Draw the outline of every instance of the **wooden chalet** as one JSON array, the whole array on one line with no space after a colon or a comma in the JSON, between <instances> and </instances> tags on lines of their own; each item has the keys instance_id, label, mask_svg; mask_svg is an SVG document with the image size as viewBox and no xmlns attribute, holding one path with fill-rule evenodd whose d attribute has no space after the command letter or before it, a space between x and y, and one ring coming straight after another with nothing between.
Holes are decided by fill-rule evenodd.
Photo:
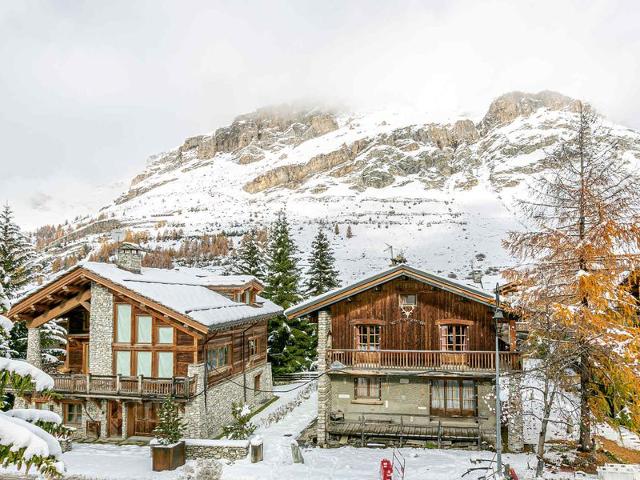
<instances>
[{"instance_id":1,"label":"wooden chalet","mask_svg":"<svg viewBox=\"0 0 640 480\"><path fill-rule=\"evenodd\" d=\"M359 443L370 441L442 441L491 442L495 437L495 418L491 402L495 369L495 301L492 293L402 264L372 275L354 283L303 302L285 311L288 317L308 316L318 322L318 348L320 377L319 394L318 443L322 445L355 440ZM499 327L499 366L505 371L521 370L521 360L516 348L515 319L509 319Z\"/></svg>"},{"instance_id":2,"label":"wooden chalet","mask_svg":"<svg viewBox=\"0 0 640 480\"><path fill-rule=\"evenodd\" d=\"M32 406L59 411L65 424L76 427L79 436L126 437L151 435L156 425L159 403L170 396L183 404L188 435L195 438L214 436L231 420L231 403L235 401L256 405L271 398L271 370L267 360L267 319L281 313L282 309L259 295L264 286L252 276L220 276L201 269L169 269L141 268L142 251L137 245L125 244L119 250L117 264L86 262L67 271L23 297L13 306L8 315L14 322L25 322L28 329L28 361L42 368L40 327L55 320L67 329L66 355L52 374L59 399L31 398Z\"/></svg>"}]
</instances>

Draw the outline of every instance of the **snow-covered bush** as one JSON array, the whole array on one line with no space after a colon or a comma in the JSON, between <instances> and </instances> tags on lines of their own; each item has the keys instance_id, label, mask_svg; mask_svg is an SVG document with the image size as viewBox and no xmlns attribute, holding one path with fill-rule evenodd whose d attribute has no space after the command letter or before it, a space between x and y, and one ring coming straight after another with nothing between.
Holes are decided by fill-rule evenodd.
<instances>
[{"instance_id":1,"label":"snow-covered bush","mask_svg":"<svg viewBox=\"0 0 640 480\"><path fill-rule=\"evenodd\" d=\"M232 405L232 414L234 421L233 423L223 428L223 433L227 438L237 440L247 439L253 434L257 427L252 423L250 422L251 414L250 407L246 404L242 405L235 402Z\"/></svg>"}]
</instances>

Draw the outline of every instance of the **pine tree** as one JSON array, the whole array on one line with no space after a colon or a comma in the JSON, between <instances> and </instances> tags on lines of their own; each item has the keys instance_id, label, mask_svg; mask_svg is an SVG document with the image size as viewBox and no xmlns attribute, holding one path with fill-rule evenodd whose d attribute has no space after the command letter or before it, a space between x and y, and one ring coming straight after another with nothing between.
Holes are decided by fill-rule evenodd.
<instances>
[{"instance_id":1,"label":"pine tree","mask_svg":"<svg viewBox=\"0 0 640 480\"><path fill-rule=\"evenodd\" d=\"M291 237L289 225L284 212L280 212L276 221L271 228L268 249L268 264L264 296L286 309L299 301L301 297L298 291L298 280L300 273L297 264L297 248ZM308 320L294 319L288 320L282 315L269 320L269 357L275 373L292 372L310 368L314 362L316 341L315 328Z\"/></svg>"},{"instance_id":2,"label":"pine tree","mask_svg":"<svg viewBox=\"0 0 640 480\"><path fill-rule=\"evenodd\" d=\"M580 104L570 126L572 136L563 140L545 162L553 169L539 175L531 186L530 199L519 203L530 223L530 232L511 232L504 245L521 260L520 267L507 272L508 278L519 286L518 302L526 319L548 308L553 321L562 326L570 343L576 347L574 363L580 378L580 449L591 449L591 419L619 418L622 411L635 428L640 427L640 375L635 367L640 349L640 332L637 321L637 303L628 284L622 281L626 272L638 271L640 238L638 178L631 173L620 145L612 142L610 133L591 109ZM543 330L532 332L544 338L549 335Z\"/></svg>"},{"instance_id":3,"label":"pine tree","mask_svg":"<svg viewBox=\"0 0 640 480\"><path fill-rule=\"evenodd\" d=\"M300 300L298 289L298 281L300 274L297 264L297 248L291 236L289 224L285 213L281 211L271 229L268 248L268 262L266 276L266 285L263 293L265 297L284 308L288 308Z\"/></svg>"},{"instance_id":4,"label":"pine tree","mask_svg":"<svg viewBox=\"0 0 640 480\"><path fill-rule=\"evenodd\" d=\"M353 237L352 229L351 225L348 225L346 235L347 238L349 239Z\"/></svg>"},{"instance_id":5,"label":"pine tree","mask_svg":"<svg viewBox=\"0 0 640 480\"><path fill-rule=\"evenodd\" d=\"M0 214L0 284L9 302L15 299L34 279L36 271L35 254L32 246L26 237L21 233L20 229L13 219L13 214L9 206L5 205ZM25 324L20 322L11 330L10 339L11 350L20 358L26 358L26 344L27 330Z\"/></svg>"},{"instance_id":6,"label":"pine tree","mask_svg":"<svg viewBox=\"0 0 640 480\"><path fill-rule=\"evenodd\" d=\"M339 225L336 223L334 226L334 233L335 235L339 235L340 233Z\"/></svg>"},{"instance_id":7,"label":"pine tree","mask_svg":"<svg viewBox=\"0 0 640 480\"><path fill-rule=\"evenodd\" d=\"M178 405L170 396L161 405L158 417L158 423L156 428L153 432L154 434L162 445L169 445L179 442L186 426L180 414Z\"/></svg>"},{"instance_id":8,"label":"pine tree","mask_svg":"<svg viewBox=\"0 0 640 480\"><path fill-rule=\"evenodd\" d=\"M233 262L232 273L242 275L252 275L263 281L265 276L264 257L265 255L262 247L258 240L257 230L253 229L243 236Z\"/></svg>"},{"instance_id":9,"label":"pine tree","mask_svg":"<svg viewBox=\"0 0 640 480\"><path fill-rule=\"evenodd\" d=\"M257 426L250 422L252 415L251 410L247 404L242 405L236 402L232 402L232 411L233 423L223 427L223 434L228 438L234 440L239 440L248 439L256 430Z\"/></svg>"},{"instance_id":10,"label":"pine tree","mask_svg":"<svg viewBox=\"0 0 640 480\"><path fill-rule=\"evenodd\" d=\"M339 286L338 273L335 267L335 260L331 246L327 237L322 228L320 228L317 233L312 243L312 250L309 259L309 268L307 272L306 290L307 296L314 296L322 294Z\"/></svg>"}]
</instances>

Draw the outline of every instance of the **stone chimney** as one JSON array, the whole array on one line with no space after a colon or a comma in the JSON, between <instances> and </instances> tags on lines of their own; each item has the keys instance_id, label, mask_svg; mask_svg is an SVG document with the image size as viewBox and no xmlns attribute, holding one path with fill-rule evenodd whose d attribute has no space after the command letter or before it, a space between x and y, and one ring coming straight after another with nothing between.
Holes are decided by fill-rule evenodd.
<instances>
[{"instance_id":1,"label":"stone chimney","mask_svg":"<svg viewBox=\"0 0 640 480\"><path fill-rule=\"evenodd\" d=\"M141 273L142 249L139 245L128 242L123 242L120 246L118 250L116 263L119 268L135 273Z\"/></svg>"}]
</instances>

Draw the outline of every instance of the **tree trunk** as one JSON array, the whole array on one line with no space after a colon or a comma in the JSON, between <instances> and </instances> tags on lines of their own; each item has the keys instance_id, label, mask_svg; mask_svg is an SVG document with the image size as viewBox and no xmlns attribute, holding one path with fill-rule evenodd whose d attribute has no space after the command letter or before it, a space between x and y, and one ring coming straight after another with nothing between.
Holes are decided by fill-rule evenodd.
<instances>
[{"instance_id":1,"label":"tree trunk","mask_svg":"<svg viewBox=\"0 0 640 480\"><path fill-rule=\"evenodd\" d=\"M589 400L591 373L591 369L589 363L589 357L588 353L584 352L581 354L580 389L580 427L579 450L586 452L591 450L591 424L589 404L588 405Z\"/></svg>"},{"instance_id":2,"label":"tree trunk","mask_svg":"<svg viewBox=\"0 0 640 480\"><path fill-rule=\"evenodd\" d=\"M551 411L555 395L555 386L551 388L549 379L546 377L543 398L543 414L541 428L539 435L536 452L537 461L536 470L536 478L543 478L544 468L545 465L544 458L546 439L546 435ZM548 390L552 388L551 392Z\"/></svg>"}]
</instances>

